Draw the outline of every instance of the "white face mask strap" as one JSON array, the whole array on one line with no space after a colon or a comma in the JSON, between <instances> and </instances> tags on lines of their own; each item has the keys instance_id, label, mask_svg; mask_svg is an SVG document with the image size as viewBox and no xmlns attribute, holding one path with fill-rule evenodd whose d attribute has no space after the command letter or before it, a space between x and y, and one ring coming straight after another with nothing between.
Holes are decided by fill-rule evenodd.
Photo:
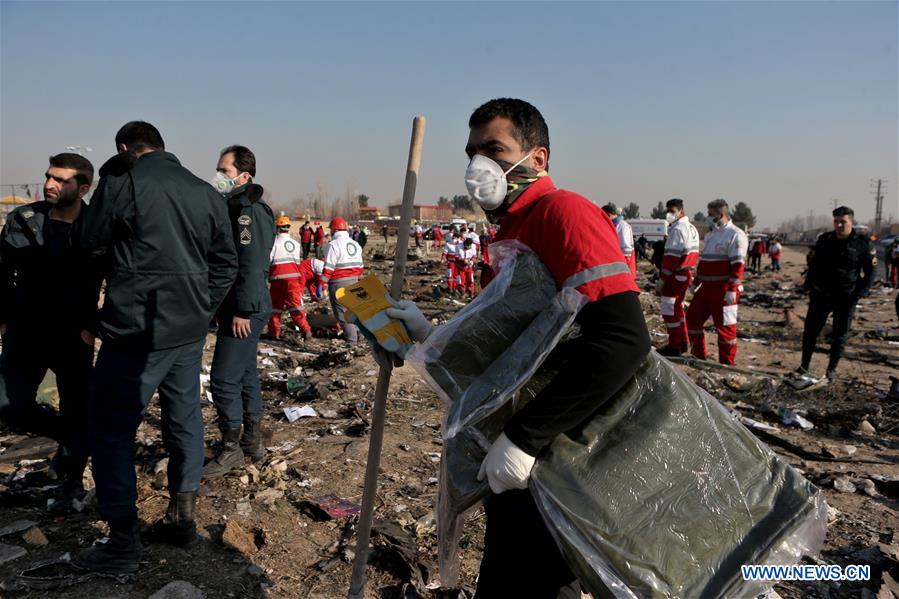
<instances>
[{"instance_id":1,"label":"white face mask strap","mask_svg":"<svg viewBox=\"0 0 899 599\"><path fill-rule=\"evenodd\" d=\"M530 153L524 157L507 170L503 173L503 176L507 176L511 171L526 160L532 156L532 153Z\"/></svg>"}]
</instances>

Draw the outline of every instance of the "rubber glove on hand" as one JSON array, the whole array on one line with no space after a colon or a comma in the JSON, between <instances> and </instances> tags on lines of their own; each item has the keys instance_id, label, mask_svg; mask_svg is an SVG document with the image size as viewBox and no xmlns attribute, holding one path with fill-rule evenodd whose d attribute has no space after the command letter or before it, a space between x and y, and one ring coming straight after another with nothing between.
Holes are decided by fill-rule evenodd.
<instances>
[{"instance_id":1,"label":"rubber glove on hand","mask_svg":"<svg viewBox=\"0 0 899 599\"><path fill-rule=\"evenodd\" d=\"M725 293L724 300L724 305L730 306L731 305L735 305L737 302L737 296L735 291L729 291Z\"/></svg>"},{"instance_id":2,"label":"rubber glove on hand","mask_svg":"<svg viewBox=\"0 0 899 599\"><path fill-rule=\"evenodd\" d=\"M477 480L482 481L486 477L492 492L498 494L514 489L525 489L536 459L519 448L502 432L491 447L481 465Z\"/></svg>"},{"instance_id":3,"label":"rubber glove on hand","mask_svg":"<svg viewBox=\"0 0 899 599\"><path fill-rule=\"evenodd\" d=\"M389 318L402 321L414 342L423 342L431 333L433 326L423 314L414 302L410 300L403 300L399 301L391 300L395 307L384 310Z\"/></svg>"}]
</instances>

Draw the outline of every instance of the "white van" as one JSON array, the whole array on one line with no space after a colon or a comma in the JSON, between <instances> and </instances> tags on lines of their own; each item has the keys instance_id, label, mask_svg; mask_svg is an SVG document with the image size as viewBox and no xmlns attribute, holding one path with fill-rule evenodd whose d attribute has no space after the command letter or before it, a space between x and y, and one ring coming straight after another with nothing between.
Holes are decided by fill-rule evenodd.
<instances>
[{"instance_id":1,"label":"white van","mask_svg":"<svg viewBox=\"0 0 899 599\"><path fill-rule=\"evenodd\" d=\"M632 219L625 221L631 226L635 243L639 239L642 234L650 243L665 238L668 226L667 221L662 219Z\"/></svg>"}]
</instances>

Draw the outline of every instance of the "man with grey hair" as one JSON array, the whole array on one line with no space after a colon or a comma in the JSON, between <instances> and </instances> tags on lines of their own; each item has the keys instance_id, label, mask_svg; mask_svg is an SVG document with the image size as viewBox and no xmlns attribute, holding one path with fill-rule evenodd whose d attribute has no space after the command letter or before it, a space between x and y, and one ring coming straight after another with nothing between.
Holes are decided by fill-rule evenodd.
<instances>
[{"instance_id":1,"label":"man with grey hair","mask_svg":"<svg viewBox=\"0 0 899 599\"><path fill-rule=\"evenodd\" d=\"M704 244L697 269L697 288L686 315L688 333L693 356L705 360L707 356L703 326L711 315L714 322L718 337L719 362L734 365L737 351L737 312L739 296L743 290L742 279L748 242L746 234L732 223L727 202L721 198L708 203L707 220L709 230L704 239Z\"/></svg>"}]
</instances>

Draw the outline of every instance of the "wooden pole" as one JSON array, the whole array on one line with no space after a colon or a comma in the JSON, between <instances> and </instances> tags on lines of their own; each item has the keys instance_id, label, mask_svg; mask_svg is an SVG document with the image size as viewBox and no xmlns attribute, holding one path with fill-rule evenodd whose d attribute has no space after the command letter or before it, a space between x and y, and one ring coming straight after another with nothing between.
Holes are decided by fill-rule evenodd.
<instances>
[{"instance_id":1,"label":"wooden pole","mask_svg":"<svg viewBox=\"0 0 899 599\"><path fill-rule=\"evenodd\" d=\"M366 566L368 558L369 543L377 488L377 482L383 439L387 397L391 374L390 369L380 367L372 413L372 423L361 510L357 533L357 537L350 590L347 595L348 599L363 599ZM394 299L401 299L409 241L409 232L420 166L426 121L424 116L416 116L413 121L412 135L404 185L402 206L390 292Z\"/></svg>"}]
</instances>

